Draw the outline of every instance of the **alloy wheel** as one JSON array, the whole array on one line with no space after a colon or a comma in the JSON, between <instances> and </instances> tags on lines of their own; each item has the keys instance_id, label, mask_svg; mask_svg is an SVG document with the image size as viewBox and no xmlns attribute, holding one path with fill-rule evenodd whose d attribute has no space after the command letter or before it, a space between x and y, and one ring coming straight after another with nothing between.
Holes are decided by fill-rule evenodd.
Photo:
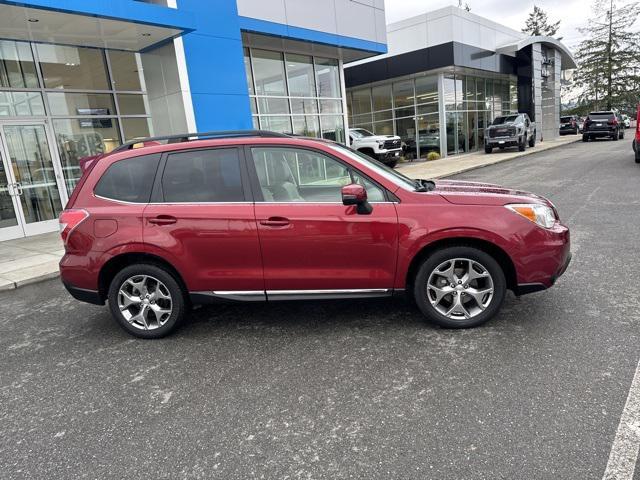
<instances>
[{"instance_id":1,"label":"alloy wheel","mask_svg":"<svg viewBox=\"0 0 640 480\"><path fill-rule=\"evenodd\" d=\"M124 281L118 292L118 307L125 320L132 326L141 330L154 330L163 326L171 316L173 304L170 292L166 285L156 278L148 275L135 275Z\"/></svg>"},{"instance_id":2,"label":"alloy wheel","mask_svg":"<svg viewBox=\"0 0 640 480\"><path fill-rule=\"evenodd\" d=\"M443 262L434 269L430 275L427 284L427 297L433 308L441 314L453 320L470 319L482 313L490 304L493 298L494 290L494 284L491 275L487 269L477 261L465 258L455 258Z\"/></svg>"}]
</instances>

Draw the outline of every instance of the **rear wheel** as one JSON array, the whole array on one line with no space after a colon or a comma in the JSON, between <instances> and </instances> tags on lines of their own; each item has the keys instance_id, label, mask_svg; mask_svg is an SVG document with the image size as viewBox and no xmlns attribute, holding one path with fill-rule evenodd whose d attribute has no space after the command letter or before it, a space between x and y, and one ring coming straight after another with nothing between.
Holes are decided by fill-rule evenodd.
<instances>
[{"instance_id":1,"label":"rear wheel","mask_svg":"<svg viewBox=\"0 0 640 480\"><path fill-rule=\"evenodd\" d=\"M185 297L181 287L173 275L166 270L158 266L149 264L135 264L122 269L112 280L108 293L109 307L114 318L125 331L135 336L148 339L155 338L160 338L170 333L183 319L185 312Z\"/></svg>"},{"instance_id":2,"label":"rear wheel","mask_svg":"<svg viewBox=\"0 0 640 480\"><path fill-rule=\"evenodd\" d=\"M415 279L414 294L416 302L427 319L445 328L466 328L478 326L493 318L499 310L506 294L506 282L504 274L500 266L493 257L481 250L466 245L441 249L432 254L421 266Z\"/></svg>"},{"instance_id":3,"label":"rear wheel","mask_svg":"<svg viewBox=\"0 0 640 480\"><path fill-rule=\"evenodd\" d=\"M615 141L618 141L620 137L619 136L619 132L615 132L613 136L612 135L612 139Z\"/></svg>"},{"instance_id":4,"label":"rear wheel","mask_svg":"<svg viewBox=\"0 0 640 480\"><path fill-rule=\"evenodd\" d=\"M583 134L582 137L582 141L584 142L588 142L589 138L586 134Z\"/></svg>"},{"instance_id":5,"label":"rear wheel","mask_svg":"<svg viewBox=\"0 0 640 480\"><path fill-rule=\"evenodd\" d=\"M536 134L535 131L529 140L529 144L528 142L529 147L534 147L535 145L536 138Z\"/></svg>"},{"instance_id":6,"label":"rear wheel","mask_svg":"<svg viewBox=\"0 0 640 480\"><path fill-rule=\"evenodd\" d=\"M484 149L486 154L488 154L492 153L493 149L492 147L485 145L485 148Z\"/></svg>"}]
</instances>

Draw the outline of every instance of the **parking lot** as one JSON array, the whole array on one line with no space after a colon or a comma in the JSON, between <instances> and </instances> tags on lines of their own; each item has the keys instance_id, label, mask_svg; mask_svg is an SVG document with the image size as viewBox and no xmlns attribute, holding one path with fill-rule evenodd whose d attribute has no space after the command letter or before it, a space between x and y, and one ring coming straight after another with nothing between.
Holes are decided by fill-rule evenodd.
<instances>
[{"instance_id":1,"label":"parking lot","mask_svg":"<svg viewBox=\"0 0 640 480\"><path fill-rule=\"evenodd\" d=\"M459 175L454 178L494 182L533 191L551 198L571 230L574 257L568 271L550 291L517 298L510 293L498 318L477 330L444 330L426 324L415 306L404 300L222 305L198 309L180 330L164 340L136 341L117 327L107 309L74 302L56 279L1 294L0 335L0 478L265 478L602 479L640 355L640 254L640 166L635 164L629 141L574 144Z\"/></svg>"}]
</instances>

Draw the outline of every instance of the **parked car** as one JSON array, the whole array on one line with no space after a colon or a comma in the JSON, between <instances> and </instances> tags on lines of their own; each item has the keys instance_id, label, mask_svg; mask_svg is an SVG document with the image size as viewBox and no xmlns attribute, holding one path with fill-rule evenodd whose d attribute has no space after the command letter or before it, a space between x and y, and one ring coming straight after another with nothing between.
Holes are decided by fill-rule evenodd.
<instances>
[{"instance_id":1,"label":"parked car","mask_svg":"<svg viewBox=\"0 0 640 480\"><path fill-rule=\"evenodd\" d=\"M617 113L613 111L599 111L595 112L592 112L586 117L582 140L585 142L597 138L606 137L615 141L624 138L624 129L622 128L621 119Z\"/></svg>"},{"instance_id":2,"label":"parked car","mask_svg":"<svg viewBox=\"0 0 640 480\"><path fill-rule=\"evenodd\" d=\"M585 118L586 117L578 117L578 129L580 134L583 133Z\"/></svg>"},{"instance_id":3,"label":"parked car","mask_svg":"<svg viewBox=\"0 0 640 480\"><path fill-rule=\"evenodd\" d=\"M635 155L635 162L640 164L640 103L637 109L637 116L635 133L632 145Z\"/></svg>"},{"instance_id":4,"label":"parked car","mask_svg":"<svg viewBox=\"0 0 640 480\"><path fill-rule=\"evenodd\" d=\"M622 114L621 116L622 120L622 124L623 124L625 129L627 129L631 127L631 120L629 116L625 114Z\"/></svg>"},{"instance_id":5,"label":"parked car","mask_svg":"<svg viewBox=\"0 0 640 480\"><path fill-rule=\"evenodd\" d=\"M536 134L536 127L535 123L531 121L526 113L514 114L496 117L489 127L485 130L485 152L490 154L495 147L502 149L508 147L517 146L520 151L525 151L527 144L531 147L535 146Z\"/></svg>"},{"instance_id":6,"label":"parked car","mask_svg":"<svg viewBox=\"0 0 640 480\"><path fill-rule=\"evenodd\" d=\"M393 168L399 160L402 152L401 140L399 136L389 135L376 135L365 129L361 128L349 129L349 142L351 147L356 150L382 162Z\"/></svg>"},{"instance_id":7,"label":"parked car","mask_svg":"<svg viewBox=\"0 0 640 480\"><path fill-rule=\"evenodd\" d=\"M574 115L569 116L564 116L560 118L559 134L562 135L570 134L577 135L579 130L578 117Z\"/></svg>"},{"instance_id":8,"label":"parked car","mask_svg":"<svg viewBox=\"0 0 640 480\"><path fill-rule=\"evenodd\" d=\"M508 288L520 295L549 288L563 274L571 258L569 230L561 222L552 202L533 194L489 184L444 180L413 180L357 151L331 141L300 138L260 131L241 133L192 134L193 140L132 149L126 144L101 159L83 176L59 219L65 254L60 263L61 278L69 293L79 300L101 305L107 302L114 318L129 334L146 338L162 337L178 326L192 305L229 301L266 301L386 297L408 291L426 318L443 327L464 328L482 324L497 315Z\"/></svg>"}]
</instances>

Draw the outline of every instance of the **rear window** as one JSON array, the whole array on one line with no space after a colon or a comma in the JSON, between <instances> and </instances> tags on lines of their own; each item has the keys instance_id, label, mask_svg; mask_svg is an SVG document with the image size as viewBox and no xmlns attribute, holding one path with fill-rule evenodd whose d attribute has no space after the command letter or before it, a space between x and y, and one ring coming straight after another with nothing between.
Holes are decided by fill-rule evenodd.
<instances>
[{"instance_id":1,"label":"rear window","mask_svg":"<svg viewBox=\"0 0 640 480\"><path fill-rule=\"evenodd\" d=\"M615 117L614 116L613 112L593 112L589 114L590 119L593 120L611 120Z\"/></svg>"},{"instance_id":2,"label":"rear window","mask_svg":"<svg viewBox=\"0 0 640 480\"><path fill-rule=\"evenodd\" d=\"M239 155L237 148L227 148L223 149L195 150L185 152L175 153L168 156L162 179L162 189L165 202L176 203L240 202L245 200L241 179Z\"/></svg>"},{"instance_id":3,"label":"rear window","mask_svg":"<svg viewBox=\"0 0 640 480\"><path fill-rule=\"evenodd\" d=\"M95 188L94 193L99 196L110 199L135 203L149 203L154 179L160 158L160 154L152 154L125 159L112 164L102 176Z\"/></svg>"},{"instance_id":4,"label":"rear window","mask_svg":"<svg viewBox=\"0 0 640 480\"><path fill-rule=\"evenodd\" d=\"M566 117L561 117L561 122L570 122L572 119L572 117L568 116L564 116Z\"/></svg>"}]
</instances>

